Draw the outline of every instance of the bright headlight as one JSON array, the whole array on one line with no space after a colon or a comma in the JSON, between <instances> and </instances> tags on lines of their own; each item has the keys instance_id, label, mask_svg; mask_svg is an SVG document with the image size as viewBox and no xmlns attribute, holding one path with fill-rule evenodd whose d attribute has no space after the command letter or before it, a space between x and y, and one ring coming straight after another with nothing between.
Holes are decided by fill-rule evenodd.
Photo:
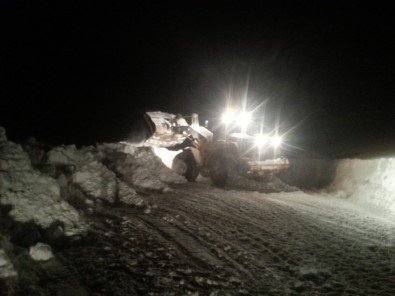
<instances>
[{"instance_id":1,"label":"bright headlight","mask_svg":"<svg viewBox=\"0 0 395 296\"><path fill-rule=\"evenodd\" d=\"M280 147L283 141L282 137L280 136L273 136L271 139L271 145L275 148L276 148Z\"/></svg>"},{"instance_id":2,"label":"bright headlight","mask_svg":"<svg viewBox=\"0 0 395 296\"><path fill-rule=\"evenodd\" d=\"M266 145L268 144L269 140L268 136L263 134L260 134L256 135L254 139L255 141L255 145L260 148L261 148Z\"/></svg>"},{"instance_id":3,"label":"bright headlight","mask_svg":"<svg viewBox=\"0 0 395 296\"><path fill-rule=\"evenodd\" d=\"M232 110L228 110L222 115L222 119L221 117L223 123L227 125L231 123L234 119L234 112Z\"/></svg>"},{"instance_id":4,"label":"bright headlight","mask_svg":"<svg viewBox=\"0 0 395 296\"><path fill-rule=\"evenodd\" d=\"M237 121L239 126L241 127L243 133L244 132L245 132L252 117L251 113L247 112L243 112L238 116Z\"/></svg>"}]
</instances>

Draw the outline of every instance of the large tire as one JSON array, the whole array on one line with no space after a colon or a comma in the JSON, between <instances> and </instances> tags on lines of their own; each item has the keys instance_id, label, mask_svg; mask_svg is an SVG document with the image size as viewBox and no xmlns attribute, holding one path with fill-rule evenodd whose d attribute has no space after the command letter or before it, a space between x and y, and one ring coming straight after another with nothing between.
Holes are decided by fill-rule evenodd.
<instances>
[{"instance_id":1,"label":"large tire","mask_svg":"<svg viewBox=\"0 0 395 296\"><path fill-rule=\"evenodd\" d=\"M199 168L192 152L190 149L186 149L175 157L181 160L185 163L186 167L185 171L181 174L190 182L195 182L199 174Z\"/></svg>"},{"instance_id":2,"label":"large tire","mask_svg":"<svg viewBox=\"0 0 395 296\"><path fill-rule=\"evenodd\" d=\"M208 163L209 168L210 172L210 178L213 185L220 187L225 187L234 174L238 172L239 156L239 151L237 145L234 143L224 143L217 146L210 157Z\"/></svg>"},{"instance_id":3,"label":"large tire","mask_svg":"<svg viewBox=\"0 0 395 296\"><path fill-rule=\"evenodd\" d=\"M210 160L210 177L212 184L219 187L223 187L226 186L228 179L229 175L229 171L227 162L226 158L217 154L218 155L213 155Z\"/></svg>"}]
</instances>

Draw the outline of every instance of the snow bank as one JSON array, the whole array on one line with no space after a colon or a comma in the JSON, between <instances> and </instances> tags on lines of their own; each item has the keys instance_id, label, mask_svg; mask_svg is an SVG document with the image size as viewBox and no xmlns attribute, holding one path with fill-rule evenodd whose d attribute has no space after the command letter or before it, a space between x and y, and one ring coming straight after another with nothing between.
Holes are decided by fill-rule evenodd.
<instances>
[{"instance_id":1,"label":"snow bank","mask_svg":"<svg viewBox=\"0 0 395 296\"><path fill-rule=\"evenodd\" d=\"M63 165L68 166L72 165L77 166L82 166L90 163L95 160L94 156L92 153L92 147L85 147L80 150L77 149L75 145L69 145L67 146L60 146L56 147L47 153L47 163L53 165L58 166Z\"/></svg>"},{"instance_id":2,"label":"snow bank","mask_svg":"<svg viewBox=\"0 0 395 296\"><path fill-rule=\"evenodd\" d=\"M339 197L348 197L351 201L370 208L376 208L386 210L384 211L395 213L395 158L382 158L380 159L363 160L357 159L350 159L340 160L336 167L334 179L328 190L336 192Z\"/></svg>"},{"instance_id":3,"label":"snow bank","mask_svg":"<svg viewBox=\"0 0 395 296\"><path fill-rule=\"evenodd\" d=\"M47 157L46 164L55 168L54 171L64 171L68 172L68 177L62 173L59 175L55 173L58 183L62 187L67 189L62 192L67 192L68 187L68 195L71 195L71 198L76 195L73 187L81 191L84 195L79 198L86 199L83 203L88 204L90 200L103 200L110 203L119 202L129 205L139 206L143 206L144 202L133 188L118 178L114 172L100 161L103 160L103 155L94 147L85 147L78 149L73 145L56 147L47 153ZM117 147L117 144L107 144L111 146Z\"/></svg>"},{"instance_id":4,"label":"snow bank","mask_svg":"<svg viewBox=\"0 0 395 296\"><path fill-rule=\"evenodd\" d=\"M102 162L107 163L109 168L122 178L125 183L130 184L139 189L165 191L169 190L168 184L175 183L185 183L186 179L175 172L168 168L154 152L152 147L140 147L121 143L119 144L105 144L98 146L98 149L102 155Z\"/></svg>"},{"instance_id":5,"label":"snow bank","mask_svg":"<svg viewBox=\"0 0 395 296\"><path fill-rule=\"evenodd\" d=\"M107 200L109 203L114 202L116 195L116 177L114 173L109 170L101 164L95 161L91 163L80 168L73 174L72 179L72 183L73 183L83 190L84 193L91 197Z\"/></svg>"},{"instance_id":6,"label":"snow bank","mask_svg":"<svg viewBox=\"0 0 395 296\"><path fill-rule=\"evenodd\" d=\"M285 183L275 176L267 176L263 179L259 180L255 180L250 178L245 177L234 171L230 173L227 187L232 188L252 191L256 191L268 193L279 192L292 192L300 190L297 187L291 186Z\"/></svg>"},{"instance_id":7,"label":"snow bank","mask_svg":"<svg viewBox=\"0 0 395 296\"><path fill-rule=\"evenodd\" d=\"M11 210L9 214L15 221L22 222L33 222L45 229L50 227L55 222L61 222L64 226L64 234L69 235L77 234L85 231L87 227L80 217L77 211L71 206L60 198L60 189L56 180L34 170L31 165L28 155L23 151L21 146L4 140L0 142L0 204L11 206Z\"/></svg>"},{"instance_id":8,"label":"snow bank","mask_svg":"<svg viewBox=\"0 0 395 296\"><path fill-rule=\"evenodd\" d=\"M124 182L123 182L118 179L117 182L117 192L119 201L127 205L131 205L139 207L143 207L145 204L144 200L138 195L136 191Z\"/></svg>"}]
</instances>

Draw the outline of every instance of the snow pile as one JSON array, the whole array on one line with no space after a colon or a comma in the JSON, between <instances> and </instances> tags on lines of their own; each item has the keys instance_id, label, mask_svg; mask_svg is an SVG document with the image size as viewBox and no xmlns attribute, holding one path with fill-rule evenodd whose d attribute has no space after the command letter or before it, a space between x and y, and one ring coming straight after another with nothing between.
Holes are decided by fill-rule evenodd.
<instances>
[{"instance_id":1,"label":"snow pile","mask_svg":"<svg viewBox=\"0 0 395 296\"><path fill-rule=\"evenodd\" d=\"M116 193L116 178L115 174L102 165L96 162L91 163L80 168L73 174L72 179L72 183L82 189L84 193L91 197L107 200L109 202L114 202Z\"/></svg>"},{"instance_id":2,"label":"snow pile","mask_svg":"<svg viewBox=\"0 0 395 296\"><path fill-rule=\"evenodd\" d=\"M176 156L182 152L182 150L174 151L169 150L165 148L153 146L153 152L159 157L165 166L172 170L173 166L173 163Z\"/></svg>"},{"instance_id":3,"label":"snow pile","mask_svg":"<svg viewBox=\"0 0 395 296\"><path fill-rule=\"evenodd\" d=\"M36 261L47 261L54 257L51 247L49 245L42 243L38 242L35 246L30 247L29 254L32 259Z\"/></svg>"},{"instance_id":4,"label":"snow pile","mask_svg":"<svg viewBox=\"0 0 395 296\"><path fill-rule=\"evenodd\" d=\"M17 273L13 265L10 261L3 249L0 249L0 278L3 278L17 276Z\"/></svg>"},{"instance_id":5,"label":"snow pile","mask_svg":"<svg viewBox=\"0 0 395 296\"><path fill-rule=\"evenodd\" d=\"M47 152L39 146L37 141L32 140L25 143L26 152L20 145L7 141L4 128L0 128L0 205L10 206L9 216L19 222L32 222L44 229L50 228L54 223L63 225L64 234L71 235L84 232L87 228L76 208L91 214L94 203L104 201L110 203L120 202L128 205L141 207L147 204L136 191L140 190L150 190L165 191L170 190L169 184L186 182L185 178L179 175L167 167L155 153L151 147L139 147L128 144L105 144L77 149L76 145L60 146L56 147ZM33 168L31 158L36 160Z\"/></svg>"},{"instance_id":6,"label":"snow pile","mask_svg":"<svg viewBox=\"0 0 395 296\"><path fill-rule=\"evenodd\" d=\"M168 184L175 183L185 183L186 179L175 172L168 168L154 152L152 147L141 147L125 144L105 144L98 146L98 148L102 155L104 163L108 163L108 167L114 171L117 175L122 177L123 181L139 189L146 190L166 191L170 189Z\"/></svg>"},{"instance_id":7,"label":"snow pile","mask_svg":"<svg viewBox=\"0 0 395 296\"><path fill-rule=\"evenodd\" d=\"M119 201L127 205L141 207L145 205L145 204L144 200L140 197L139 196L136 191L124 182L117 180L117 192Z\"/></svg>"},{"instance_id":8,"label":"snow pile","mask_svg":"<svg viewBox=\"0 0 395 296\"><path fill-rule=\"evenodd\" d=\"M143 206L144 202L138 195L135 189L125 183L117 177L115 173L106 166L100 162L101 157L98 153L97 149L93 147L85 147L81 149L77 149L74 145L56 147L47 153L47 157L46 164L54 168L49 171L55 171L54 176L57 180L60 186L65 189L65 198L77 195L78 189L83 193L80 199L85 199L83 202L87 204L91 203L90 198L94 201L102 200L111 203L119 201L128 205Z\"/></svg>"},{"instance_id":9,"label":"snow pile","mask_svg":"<svg viewBox=\"0 0 395 296\"><path fill-rule=\"evenodd\" d=\"M68 145L66 146L60 146L56 147L47 153L47 163L52 165L59 166L65 165L66 166L82 166L90 163L95 160L95 158L92 152L94 152L94 147L85 147L79 150L77 149L75 145Z\"/></svg>"},{"instance_id":10,"label":"snow pile","mask_svg":"<svg viewBox=\"0 0 395 296\"><path fill-rule=\"evenodd\" d=\"M60 197L60 189L56 180L38 172L33 169L27 154L23 151L21 146L11 142L3 141L0 144L0 204L12 206L9 214L15 221L22 222L29 222L31 221L45 229L50 227L55 222L63 224L63 230L65 235L73 235L86 231L86 226L75 209Z\"/></svg>"},{"instance_id":11,"label":"snow pile","mask_svg":"<svg viewBox=\"0 0 395 296\"><path fill-rule=\"evenodd\" d=\"M269 193L278 192L292 192L300 190L297 187L291 186L285 183L275 176L267 176L259 180L255 180L250 178L245 177L232 170L229 176L228 183L227 187L232 188L254 191Z\"/></svg>"},{"instance_id":12,"label":"snow pile","mask_svg":"<svg viewBox=\"0 0 395 296\"><path fill-rule=\"evenodd\" d=\"M357 159L347 159L339 161L337 165L334 179L328 190L337 192L337 195L341 197L347 197L352 201L361 205L383 209L389 212L395 213L395 158L382 158L380 159L363 160Z\"/></svg>"},{"instance_id":13,"label":"snow pile","mask_svg":"<svg viewBox=\"0 0 395 296\"><path fill-rule=\"evenodd\" d=\"M46 152L50 147L50 146L43 143L38 142L35 138L31 137L30 137L26 140L25 140L22 146L24 151L27 153L30 159L31 163L33 167L39 167L42 162L46 154Z\"/></svg>"}]
</instances>

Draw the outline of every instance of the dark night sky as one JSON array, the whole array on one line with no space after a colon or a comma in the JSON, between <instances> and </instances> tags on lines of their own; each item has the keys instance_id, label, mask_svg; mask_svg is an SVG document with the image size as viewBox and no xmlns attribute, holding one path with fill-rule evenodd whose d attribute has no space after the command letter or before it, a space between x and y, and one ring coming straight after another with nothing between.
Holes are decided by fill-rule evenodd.
<instances>
[{"instance_id":1,"label":"dark night sky","mask_svg":"<svg viewBox=\"0 0 395 296\"><path fill-rule=\"evenodd\" d=\"M277 114L280 109L283 130L298 126L289 135L289 141L302 148L330 152L339 146L351 149L363 145L395 143L395 102L395 9L378 1L276 1L203 1L165 2L146 1L142 4L123 5L96 1L22 1L1 1L1 98L0 125L6 126L9 138L20 141L31 135L41 140L58 144L89 144L97 142L123 140L129 131L135 129L142 112L150 109L186 114L198 112L201 118L213 119L220 116L230 85L234 101L242 96L248 76L250 77L248 97L251 104L267 101L266 110L267 115Z\"/></svg>"}]
</instances>

